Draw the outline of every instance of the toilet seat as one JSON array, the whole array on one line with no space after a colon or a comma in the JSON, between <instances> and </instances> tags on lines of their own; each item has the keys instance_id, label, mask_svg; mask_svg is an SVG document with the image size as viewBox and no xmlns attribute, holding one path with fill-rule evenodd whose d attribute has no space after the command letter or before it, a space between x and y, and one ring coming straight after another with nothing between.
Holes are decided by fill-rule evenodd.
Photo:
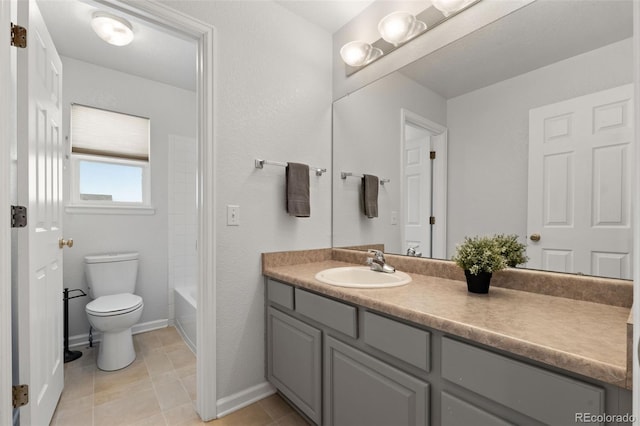
<instances>
[{"instance_id":1,"label":"toilet seat","mask_svg":"<svg viewBox=\"0 0 640 426\"><path fill-rule=\"evenodd\" d=\"M99 297L86 305L86 312L91 315L105 317L125 314L136 310L143 306L143 301L141 297L135 294L123 293L122 294L110 295Z\"/></svg>"}]
</instances>

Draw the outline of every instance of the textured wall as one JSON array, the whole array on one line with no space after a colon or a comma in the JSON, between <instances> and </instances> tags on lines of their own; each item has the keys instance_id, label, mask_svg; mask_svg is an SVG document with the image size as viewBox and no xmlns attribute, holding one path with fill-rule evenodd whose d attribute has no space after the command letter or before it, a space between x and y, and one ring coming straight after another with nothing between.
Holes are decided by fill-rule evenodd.
<instances>
[{"instance_id":1,"label":"textured wall","mask_svg":"<svg viewBox=\"0 0 640 426\"><path fill-rule=\"evenodd\" d=\"M326 247L331 245L331 185L330 172L321 177L311 176L311 218L288 217L284 208L284 168L268 166L261 170L254 168L254 158L260 158L278 161L296 161L331 168L331 35L273 2L254 1L167 1L167 5L211 24L216 27L214 117L215 141L217 145L216 174L217 210L217 297L218 399L234 394L264 381L264 283L260 267L260 252ZM228 204L240 205L240 227L226 227L226 208Z\"/></svg>"},{"instance_id":2,"label":"textured wall","mask_svg":"<svg viewBox=\"0 0 640 426\"><path fill-rule=\"evenodd\" d=\"M65 238L74 238L74 248L65 251L64 262L64 286L71 288L87 289L83 269L83 255L119 251L137 251L140 255L140 261L136 291L143 299L145 305L141 322L167 319L168 210L168 179L167 175L168 147L168 138L170 134L194 137L196 128L195 113L196 109L195 92L188 91L93 65L63 56L63 125L65 135L69 135L69 103L78 103L148 117L151 121L151 189L152 203L156 208L155 215L122 215L64 214ZM84 307L90 298L70 300L70 336L88 333L89 327ZM67 189L69 181L69 162L65 161L64 179ZM65 187L65 197L70 193Z\"/></svg>"},{"instance_id":3,"label":"textured wall","mask_svg":"<svg viewBox=\"0 0 640 426\"><path fill-rule=\"evenodd\" d=\"M447 104L447 125L449 129L448 208L448 255L452 256L456 244L462 241L465 235L489 234L500 232L517 234L524 238L527 231L527 215L529 110L538 107L632 82L632 43L630 38L556 63L449 100Z\"/></svg>"}]
</instances>

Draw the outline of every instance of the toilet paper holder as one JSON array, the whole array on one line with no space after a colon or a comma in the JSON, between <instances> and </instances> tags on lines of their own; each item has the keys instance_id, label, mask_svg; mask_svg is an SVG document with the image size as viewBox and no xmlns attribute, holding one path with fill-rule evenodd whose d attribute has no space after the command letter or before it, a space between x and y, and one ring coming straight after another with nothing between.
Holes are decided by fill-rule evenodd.
<instances>
[{"instance_id":1,"label":"toilet paper holder","mask_svg":"<svg viewBox=\"0 0 640 426\"><path fill-rule=\"evenodd\" d=\"M71 351L69 348L69 337L68 314L69 314L68 307L69 300L75 298L87 296L87 295L83 290L79 289L75 289L69 290L69 288L64 288L63 294L64 314L64 364L76 360L82 356L82 351ZM80 294L73 296L68 295L73 292L79 292Z\"/></svg>"}]
</instances>

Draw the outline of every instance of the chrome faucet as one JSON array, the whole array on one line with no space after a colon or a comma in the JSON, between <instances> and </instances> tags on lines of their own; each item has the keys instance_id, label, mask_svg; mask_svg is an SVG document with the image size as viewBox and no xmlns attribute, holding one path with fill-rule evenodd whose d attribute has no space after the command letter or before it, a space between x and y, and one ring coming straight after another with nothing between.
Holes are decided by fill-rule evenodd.
<instances>
[{"instance_id":1,"label":"chrome faucet","mask_svg":"<svg viewBox=\"0 0 640 426\"><path fill-rule=\"evenodd\" d=\"M371 270L380 272L391 273L395 273L395 268L391 266L386 264L383 252L378 250L370 249L367 252L373 254L373 257L367 258L367 263L370 267Z\"/></svg>"},{"instance_id":2,"label":"chrome faucet","mask_svg":"<svg viewBox=\"0 0 640 426\"><path fill-rule=\"evenodd\" d=\"M419 245L415 245L417 246L410 246L407 250L407 254L408 256L417 257L422 257L422 252L416 251L417 248L419 248Z\"/></svg>"}]
</instances>

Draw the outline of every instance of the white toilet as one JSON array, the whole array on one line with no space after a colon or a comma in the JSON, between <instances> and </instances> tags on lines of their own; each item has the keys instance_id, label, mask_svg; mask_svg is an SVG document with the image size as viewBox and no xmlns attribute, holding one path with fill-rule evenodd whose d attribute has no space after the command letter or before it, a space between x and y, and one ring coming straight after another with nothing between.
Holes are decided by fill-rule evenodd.
<instances>
[{"instance_id":1,"label":"white toilet","mask_svg":"<svg viewBox=\"0 0 640 426\"><path fill-rule=\"evenodd\" d=\"M96 330L102 332L102 340L99 346L97 365L100 370L111 371L125 368L135 360L136 356L131 331L131 327L138 322L141 317L143 309L143 301L140 296L133 294L136 283L138 264L138 253L118 253L101 255L85 256L85 271L90 297L95 300L88 303L85 309L91 326Z\"/></svg>"}]
</instances>

